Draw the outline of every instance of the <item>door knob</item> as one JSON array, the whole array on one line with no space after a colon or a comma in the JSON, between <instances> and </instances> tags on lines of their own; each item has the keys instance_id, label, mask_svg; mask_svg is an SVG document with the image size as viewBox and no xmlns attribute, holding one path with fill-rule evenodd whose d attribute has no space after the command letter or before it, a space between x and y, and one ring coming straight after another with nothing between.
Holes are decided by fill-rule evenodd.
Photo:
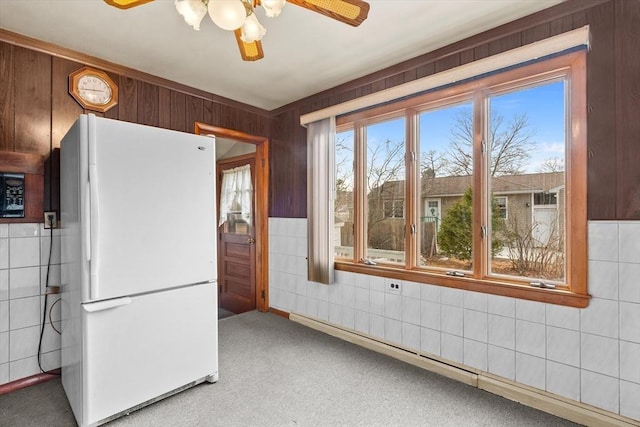
<instances>
[{"instance_id":1,"label":"door knob","mask_svg":"<svg viewBox=\"0 0 640 427\"><path fill-rule=\"evenodd\" d=\"M247 241L248 244L253 244L257 241L253 238L248 238Z\"/></svg>"}]
</instances>

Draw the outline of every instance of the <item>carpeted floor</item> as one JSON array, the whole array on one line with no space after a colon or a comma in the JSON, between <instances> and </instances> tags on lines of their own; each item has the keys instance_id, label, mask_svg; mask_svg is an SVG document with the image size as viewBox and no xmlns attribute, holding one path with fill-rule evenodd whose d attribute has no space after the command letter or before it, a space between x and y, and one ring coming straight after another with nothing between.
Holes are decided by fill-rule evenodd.
<instances>
[{"instance_id":1,"label":"carpeted floor","mask_svg":"<svg viewBox=\"0 0 640 427\"><path fill-rule=\"evenodd\" d=\"M218 318L219 320L227 318L236 314L232 312L219 307L218 310Z\"/></svg>"},{"instance_id":2,"label":"carpeted floor","mask_svg":"<svg viewBox=\"0 0 640 427\"><path fill-rule=\"evenodd\" d=\"M220 379L218 383L200 385L109 423L109 427L144 426L388 426L571 426L575 424L429 372L316 331L273 314L248 312L219 321ZM74 421L59 379L0 396L0 425L5 426L74 426Z\"/></svg>"}]
</instances>

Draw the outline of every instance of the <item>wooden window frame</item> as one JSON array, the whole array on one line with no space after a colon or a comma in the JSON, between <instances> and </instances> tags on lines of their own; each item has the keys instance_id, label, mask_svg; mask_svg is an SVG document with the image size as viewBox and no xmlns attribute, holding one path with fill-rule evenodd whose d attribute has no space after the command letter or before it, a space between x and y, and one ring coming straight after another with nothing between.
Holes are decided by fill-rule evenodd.
<instances>
[{"instance_id":1,"label":"wooden window frame","mask_svg":"<svg viewBox=\"0 0 640 427\"><path fill-rule=\"evenodd\" d=\"M337 259L334 267L339 270L442 286L580 308L588 306L590 297L587 291L587 242L586 187L587 183L586 86L586 51L581 49L455 84L388 104L341 116L336 121L338 132L350 129L354 132L355 179L354 210L354 260ZM567 107L566 200L566 286L559 286L555 289L532 287L527 281L489 275L490 256L485 239L480 238L478 232L489 216L483 201L487 200L486 170L479 171L477 165L484 165L480 148L484 132L483 126L474 126L474 166L473 193L481 195L474 204L473 274L465 277L449 277L445 272L416 267L418 243L411 229L411 222L417 224L419 193L417 176L419 172L414 159L410 159L409 153L417 151L417 111L426 106L449 103L457 99L470 99L474 104L474 123L481 123L485 114L485 95L505 88L515 88L564 78L568 89ZM405 216L407 221L406 234L406 261L404 265L390 264L365 265L358 261L365 252L366 240L363 215L366 197L364 193L366 150L363 141L363 129L365 125L378 121L380 117L405 114L407 137L406 193Z\"/></svg>"}]
</instances>

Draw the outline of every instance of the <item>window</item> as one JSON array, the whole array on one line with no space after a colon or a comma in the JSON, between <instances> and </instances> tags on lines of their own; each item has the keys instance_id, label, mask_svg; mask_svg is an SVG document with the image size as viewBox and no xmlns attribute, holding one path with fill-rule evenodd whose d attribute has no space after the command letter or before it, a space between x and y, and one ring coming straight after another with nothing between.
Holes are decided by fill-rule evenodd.
<instances>
[{"instance_id":1,"label":"window","mask_svg":"<svg viewBox=\"0 0 640 427\"><path fill-rule=\"evenodd\" d=\"M498 196L494 196L494 202L497 207L498 214L500 218L505 219L509 218L508 217L507 206L507 198L505 195L504 197Z\"/></svg>"},{"instance_id":2,"label":"window","mask_svg":"<svg viewBox=\"0 0 640 427\"><path fill-rule=\"evenodd\" d=\"M554 193L547 193L542 192L538 193L534 193L534 205L556 205L557 203L556 199L557 195Z\"/></svg>"},{"instance_id":3,"label":"window","mask_svg":"<svg viewBox=\"0 0 640 427\"><path fill-rule=\"evenodd\" d=\"M384 200L384 214L385 218L393 218L400 219L404 218L404 200Z\"/></svg>"},{"instance_id":4,"label":"window","mask_svg":"<svg viewBox=\"0 0 640 427\"><path fill-rule=\"evenodd\" d=\"M335 192L334 196L335 200L334 205L334 252L335 258L352 258L354 254L353 248L354 236L354 220L355 216L354 205L354 133L352 129L347 131L337 132L335 142Z\"/></svg>"},{"instance_id":5,"label":"window","mask_svg":"<svg viewBox=\"0 0 640 427\"><path fill-rule=\"evenodd\" d=\"M366 110L339 117L336 160L348 139L348 168L336 168L336 182L349 182L348 192L350 221L339 234L350 236L350 250L336 249L336 267L346 270L580 307L586 306L586 207L585 64L585 51L569 53Z\"/></svg>"},{"instance_id":6,"label":"window","mask_svg":"<svg viewBox=\"0 0 640 427\"><path fill-rule=\"evenodd\" d=\"M380 262L405 262L405 223L394 219L404 217L405 184L406 172L405 155L406 151L405 132L405 116L379 119L362 126L361 130L363 146L361 152L366 153L365 176L366 190L366 248L363 258Z\"/></svg>"}]
</instances>

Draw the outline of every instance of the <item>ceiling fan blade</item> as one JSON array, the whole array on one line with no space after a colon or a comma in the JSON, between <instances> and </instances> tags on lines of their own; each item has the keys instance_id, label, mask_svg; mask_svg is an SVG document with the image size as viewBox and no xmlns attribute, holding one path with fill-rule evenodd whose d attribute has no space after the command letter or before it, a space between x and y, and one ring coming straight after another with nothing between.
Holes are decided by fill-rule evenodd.
<instances>
[{"instance_id":1,"label":"ceiling fan blade","mask_svg":"<svg viewBox=\"0 0 640 427\"><path fill-rule=\"evenodd\" d=\"M126 9L141 5L150 2L154 0L104 0L108 5L116 7L120 9Z\"/></svg>"},{"instance_id":2,"label":"ceiling fan blade","mask_svg":"<svg viewBox=\"0 0 640 427\"><path fill-rule=\"evenodd\" d=\"M261 41L258 40L250 43L244 42L241 38L241 29L236 29L234 33L240 52L241 56L244 61L255 61L264 58L264 55L262 47Z\"/></svg>"},{"instance_id":3,"label":"ceiling fan blade","mask_svg":"<svg viewBox=\"0 0 640 427\"><path fill-rule=\"evenodd\" d=\"M339 21L355 27L359 26L367 17L370 6L367 2L360 0L287 0L288 3L291 3L316 12Z\"/></svg>"}]
</instances>

